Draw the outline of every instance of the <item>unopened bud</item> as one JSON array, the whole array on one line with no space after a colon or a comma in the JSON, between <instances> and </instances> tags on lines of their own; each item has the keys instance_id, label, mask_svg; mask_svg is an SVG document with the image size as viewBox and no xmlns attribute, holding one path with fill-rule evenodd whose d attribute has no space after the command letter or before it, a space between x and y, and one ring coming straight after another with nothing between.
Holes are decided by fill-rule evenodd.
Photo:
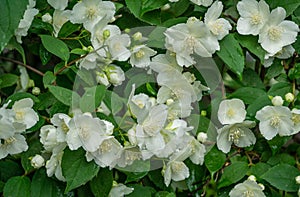
<instances>
[{"instance_id":1,"label":"unopened bud","mask_svg":"<svg viewBox=\"0 0 300 197\"><path fill-rule=\"evenodd\" d=\"M249 179L247 180L256 181L256 177L254 175L251 175L247 178Z\"/></svg>"},{"instance_id":2,"label":"unopened bud","mask_svg":"<svg viewBox=\"0 0 300 197\"><path fill-rule=\"evenodd\" d=\"M203 110L202 109L200 115L205 117L207 115L207 111Z\"/></svg>"},{"instance_id":3,"label":"unopened bud","mask_svg":"<svg viewBox=\"0 0 300 197\"><path fill-rule=\"evenodd\" d=\"M107 29L103 31L103 37L105 40L110 37L110 30Z\"/></svg>"},{"instance_id":4,"label":"unopened bud","mask_svg":"<svg viewBox=\"0 0 300 197\"><path fill-rule=\"evenodd\" d=\"M40 155L35 155L31 160L31 165L35 168L37 169L45 165L45 161L43 157Z\"/></svg>"},{"instance_id":5,"label":"unopened bud","mask_svg":"<svg viewBox=\"0 0 300 197\"><path fill-rule=\"evenodd\" d=\"M142 33L140 32L135 32L137 33L133 34L133 36L132 36L135 41L138 41L142 39Z\"/></svg>"},{"instance_id":6,"label":"unopened bud","mask_svg":"<svg viewBox=\"0 0 300 197\"><path fill-rule=\"evenodd\" d=\"M33 87L32 92L33 95L39 95L40 93L41 92L39 87Z\"/></svg>"},{"instance_id":7,"label":"unopened bud","mask_svg":"<svg viewBox=\"0 0 300 197\"><path fill-rule=\"evenodd\" d=\"M171 8L170 4L166 3L168 4L163 5L161 8L162 11L165 11Z\"/></svg>"},{"instance_id":8,"label":"unopened bud","mask_svg":"<svg viewBox=\"0 0 300 197\"><path fill-rule=\"evenodd\" d=\"M283 100L281 96L276 96L272 98L272 104L275 106L282 106L284 101Z\"/></svg>"},{"instance_id":9,"label":"unopened bud","mask_svg":"<svg viewBox=\"0 0 300 197\"><path fill-rule=\"evenodd\" d=\"M291 102L293 102L295 98L294 94L290 93L287 93L285 96L285 100L290 103Z\"/></svg>"},{"instance_id":10,"label":"unopened bud","mask_svg":"<svg viewBox=\"0 0 300 197\"><path fill-rule=\"evenodd\" d=\"M202 143L205 143L206 142L208 137L207 138L207 134L203 132L199 132L197 136L197 140Z\"/></svg>"},{"instance_id":11,"label":"unopened bud","mask_svg":"<svg viewBox=\"0 0 300 197\"><path fill-rule=\"evenodd\" d=\"M300 184L300 175L298 176L296 176L295 179L297 184Z\"/></svg>"},{"instance_id":12,"label":"unopened bud","mask_svg":"<svg viewBox=\"0 0 300 197\"><path fill-rule=\"evenodd\" d=\"M261 183L257 184L262 188L263 191L265 188L265 186Z\"/></svg>"},{"instance_id":13,"label":"unopened bud","mask_svg":"<svg viewBox=\"0 0 300 197\"><path fill-rule=\"evenodd\" d=\"M42 17L42 21L48 23L52 23L52 16L48 13L44 14Z\"/></svg>"}]
</instances>

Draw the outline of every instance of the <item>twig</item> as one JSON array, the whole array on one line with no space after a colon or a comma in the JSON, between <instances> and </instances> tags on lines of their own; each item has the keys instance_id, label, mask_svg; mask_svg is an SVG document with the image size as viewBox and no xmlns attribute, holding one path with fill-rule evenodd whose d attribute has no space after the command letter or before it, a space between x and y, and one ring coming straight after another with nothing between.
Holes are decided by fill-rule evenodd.
<instances>
[{"instance_id":1,"label":"twig","mask_svg":"<svg viewBox=\"0 0 300 197\"><path fill-rule=\"evenodd\" d=\"M5 57L0 56L0 60L1 59L17 64L27 68L28 69L32 71L41 76L44 76L44 73L28 65L16 60Z\"/></svg>"},{"instance_id":2,"label":"twig","mask_svg":"<svg viewBox=\"0 0 300 197\"><path fill-rule=\"evenodd\" d=\"M63 71L68 68L73 64L82 59L86 57L89 53L73 60L60 69L55 73L54 74L55 76L59 74Z\"/></svg>"}]
</instances>

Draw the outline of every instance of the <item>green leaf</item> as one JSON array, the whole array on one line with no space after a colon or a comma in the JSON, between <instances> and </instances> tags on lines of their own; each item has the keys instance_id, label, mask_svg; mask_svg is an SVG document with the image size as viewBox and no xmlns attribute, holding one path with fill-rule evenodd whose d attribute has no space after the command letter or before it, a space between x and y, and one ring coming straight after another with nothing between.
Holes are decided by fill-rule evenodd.
<instances>
[{"instance_id":1,"label":"green leaf","mask_svg":"<svg viewBox=\"0 0 300 197\"><path fill-rule=\"evenodd\" d=\"M92 192L95 196L96 197L107 197L112 187L113 183L113 172L107 168L100 168L100 170L96 177L94 177L90 183L90 185Z\"/></svg>"},{"instance_id":2,"label":"green leaf","mask_svg":"<svg viewBox=\"0 0 300 197\"><path fill-rule=\"evenodd\" d=\"M0 77L0 82L1 80L0 87L1 88L9 87L17 83L19 79L19 76L13 74L7 73L9 74L5 74L1 76Z\"/></svg>"},{"instance_id":3,"label":"green leaf","mask_svg":"<svg viewBox=\"0 0 300 197\"><path fill-rule=\"evenodd\" d=\"M65 178L66 178L67 184L65 191L65 193L66 193L82 185L83 185L94 178L97 174L99 170L99 166L96 165L95 162L88 162L86 161L85 152L83 149L79 149L75 151L72 151L67 148L64 152L62 159L62 171Z\"/></svg>"},{"instance_id":4,"label":"green leaf","mask_svg":"<svg viewBox=\"0 0 300 197\"><path fill-rule=\"evenodd\" d=\"M284 82L281 82L277 83L272 86L271 87L268 92L268 95L275 96L280 96L284 98L285 94L286 94L290 92L292 92L292 85L289 83Z\"/></svg>"},{"instance_id":5,"label":"green leaf","mask_svg":"<svg viewBox=\"0 0 300 197\"><path fill-rule=\"evenodd\" d=\"M255 116L257 111L261 109L265 106L268 105L272 105L272 104L268 96L264 94L265 95L261 95L256 99L255 100L255 101L249 105L247 109L247 113L248 115L253 117L254 116Z\"/></svg>"},{"instance_id":6,"label":"green leaf","mask_svg":"<svg viewBox=\"0 0 300 197\"><path fill-rule=\"evenodd\" d=\"M250 69L245 69L242 76L244 76L241 78L243 78L241 82L244 85L242 86L251 87L262 89L265 89L265 86L260 77L254 70Z\"/></svg>"},{"instance_id":7,"label":"green leaf","mask_svg":"<svg viewBox=\"0 0 300 197\"><path fill-rule=\"evenodd\" d=\"M17 42L15 37L12 37L9 42L7 46L9 48L11 47L15 49L19 52L22 57L24 65L25 63L26 65L26 59L25 52L21 44Z\"/></svg>"},{"instance_id":8,"label":"green leaf","mask_svg":"<svg viewBox=\"0 0 300 197\"><path fill-rule=\"evenodd\" d=\"M159 27L157 27L150 33L148 37L147 46L156 48L160 48L162 49L166 47L164 47L165 41L165 37L164 32L165 32L167 28L165 27L157 26Z\"/></svg>"},{"instance_id":9,"label":"green leaf","mask_svg":"<svg viewBox=\"0 0 300 197\"><path fill-rule=\"evenodd\" d=\"M160 191L156 193L154 197L176 197L176 194L175 193L171 193L166 191Z\"/></svg>"},{"instance_id":10,"label":"green leaf","mask_svg":"<svg viewBox=\"0 0 300 197\"><path fill-rule=\"evenodd\" d=\"M54 180L54 179L48 177L46 173L45 168L42 168L35 172L35 173L32 179L31 190L31 197L54 197L63 196L63 193L59 188L57 184Z\"/></svg>"},{"instance_id":11,"label":"green leaf","mask_svg":"<svg viewBox=\"0 0 300 197\"><path fill-rule=\"evenodd\" d=\"M58 37L67 37L73 33L79 30L80 30L81 26L82 25L77 24L73 24L69 21L65 23L64 23L60 30L58 34Z\"/></svg>"},{"instance_id":12,"label":"green leaf","mask_svg":"<svg viewBox=\"0 0 300 197\"><path fill-rule=\"evenodd\" d=\"M43 46L51 53L61 58L62 60L67 61L68 61L70 54L69 55L69 50L66 44L62 41L52 36L46 35L40 35Z\"/></svg>"},{"instance_id":13,"label":"green leaf","mask_svg":"<svg viewBox=\"0 0 300 197\"><path fill-rule=\"evenodd\" d=\"M299 0L290 0L286 1L276 0L266 0L266 1L269 5L271 9L274 9L278 7L283 7L286 11L286 17L287 17L293 13L300 5L300 4Z\"/></svg>"},{"instance_id":14,"label":"green leaf","mask_svg":"<svg viewBox=\"0 0 300 197\"><path fill-rule=\"evenodd\" d=\"M46 88L53 83L56 79L56 76L52 73L54 72L48 71L44 74L43 79L43 83L45 88Z\"/></svg>"},{"instance_id":15,"label":"green leaf","mask_svg":"<svg viewBox=\"0 0 300 197\"><path fill-rule=\"evenodd\" d=\"M246 174L248 170L248 164L249 163L237 161L239 162L235 162L225 168L223 173L219 182L218 188L225 187L237 182L243 178Z\"/></svg>"},{"instance_id":16,"label":"green leaf","mask_svg":"<svg viewBox=\"0 0 300 197\"><path fill-rule=\"evenodd\" d=\"M220 150L219 151L215 145L205 156L205 157L204 161L205 165L211 173L214 173L221 169L224 164L225 164L226 160L226 155L222 152Z\"/></svg>"},{"instance_id":17,"label":"green leaf","mask_svg":"<svg viewBox=\"0 0 300 197\"><path fill-rule=\"evenodd\" d=\"M267 95L265 91L261 89L250 87L241 87L243 88L239 88L234 92L227 97L230 98L238 98L242 100L246 104L252 104L258 98L262 95Z\"/></svg>"},{"instance_id":18,"label":"green leaf","mask_svg":"<svg viewBox=\"0 0 300 197\"><path fill-rule=\"evenodd\" d=\"M162 175L161 169L156 169L158 170L153 170L149 171L148 175L149 179L153 182L153 184L161 190L167 190L167 187L164 182L164 177Z\"/></svg>"},{"instance_id":19,"label":"green leaf","mask_svg":"<svg viewBox=\"0 0 300 197\"><path fill-rule=\"evenodd\" d=\"M40 45L39 51L39 55L42 63L42 65L46 65L50 60L52 58L52 54L48 51L47 51L43 45Z\"/></svg>"},{"instance_id":20,"label":"green leaf","mask_svg":"<svg viewBox=\"0 0 300 197\"><path fill-rule=\"evenodd\" d=\"M8 180L4 187L3 191L3 195L6 197L30 197L30 193L31 183L29 178L25 176L15 176L17 177L12 177L12 178Z\"/></svg>"},{"instance_id":21,"label":"green leaf","mask_svg":"<svg viewBox=\"0 0 300 197\"><path fill-rule=\"evenodd\" d=\"M17 176L19 176L23 174L23 170L21 166L16 162L9 160L1 160L0 163L0 170L1 168L0 175L0 180L4 182L5 182L12 177Z\"/></svg>"},{"instance_id":22,"label":"green leaf","mask_svg":"<svg viewBox=\"0 0 300 197\"><path fill-rule=\"evenodd\" d=\"M264 62L265 51L258 42L258 38L257 36L245 35L235 34L235 38L237 39L241 46L242 46L248 49L248 50L259 58L261 62Z\"/></svg>"},{"instance_id":23,"label":"green leaf","mask_svg":"<svg viewBox=\"0 0 300 197\"><path fill-rule=\"evenodd\" d=\"M273 167L264 174L263 173L262 178L268 182L273 186L280 190L283 190L289 192L296 192L299 188L299 187L296 182L295 179L296 176L300 175L300 173L298 169L294 167L287 164L279 164Z\"/></svg>"},{"instance_id":24,"label":"green leaf","mask_svg":"<svg viewBox=\"0 0 300 197\"><path fill-rule=\"evenodd\" d=\"M265 163L260 162L258 163L253 166L251 166L250 170L250 174L255 176L257 178L261 178L261 174L262 175L271 168L270 165L269 165Z\"/></svg>"},{"instance_id":25,"label":"green leaf","mask_svg":"<svg viewBox=\"0 0 300 197\"><path fill-rule=\"evenodd\" d=\"M33 96L33 95L26 92L20 92L13 94L6 99L6 101L7 101L11 100L10 104L8 106L9 109L13 104L14 102L24 98L31 98L34 102L35 103L39 103L40 101L37 97Z\"/></svg>"},{"instance_id":26,"label":"green leaf","mask_svg":"<svg viewBox=\"0 0 300 197\"><path fill-rule=\"evenodd\" d=\"M93 112L99 106L105 95L106 87L102 85L98 85L90 88L87 88L86 91L80 100L80 108L82 111L83 112Z\"/></svg>"},{"instance_id":27,"label":"green leaf","mask_svg":"<svg viewBox=\"0 0 300 197\"><path fill-rule=\"evenodd\" d=\"M197 191L197 189L203 185L202 182L205 176L205 167L200 165L197 165L193 163L189 160L186 160L186 164L189 169L190 175L186 180L186 182L187 186L190 191Z\"/></svg>"},{"instance_id":28,"label":"green leaf","mask_svg":"<svg viewBox=\"0 0 300 197\"><path fill-rule=\"evenodd\" d=\"M61 87L57 86L48 85L49 90L54 96L56 98L65 105L70 106L74 103L74 99L77 100L81 99L80 98L79 95L75 92L66 88Z\"/></svg>"},{"instance_id":29,"label":"green leaf","mask_svg":"<svg viewBox=\"0 0 300 197\"><path fill-rule=\"evenodd\" d=\"M279 151L280 151L283 145L286 144L287 141L291 139L291 137L289 136L280 136L278 135L276 136L272 139L267 141L267 142L269 145L271 149L273 154L275 154Z\"/></svg>"},{"instance_id":30,"label":"green leaf","mask_svg":"<svg viewBox=\"0 0 300 197\"><path fill-rule=\"evenodd\" d=\"M267 163L271 165L272 166L274 166L281 163L283 164L287 164L292 166L296 164L296 161L294 157L286 153L281 153L283 154L275 155L268 160Z\"/></svg>"},{"instance_id":31,"label":"green leaf","mask_svg":"<svg viewBox=\"0 0 300 197\"><path fill-rule=\"evenodd\" d=\"M144 197L152 197L152 194L156 193L154 192L156 191L152 188L147 186L137 185L139 184L133 184L135 185L130 185L126 186L129 187L134 188L133 192L125 196L128 197L141 197L141 194Z\"/></svg>"},{"instance_id":32,"label":"green leaf","mask_svg":"<svg viewBox=\"0 0 300 197\"><path fill-rule=\"evenodd\" d=\"M0 54L4 48L10 40L14 34L15 29L17 29L20 21L22 19L28 3L28 0L21 1L17 0L0 0L1 9L0 16Z\"/></svg>"},{"instance_id":33,"label":"green leaf","mask_svg":"<svg viewBox=\"0 0 300 197\"><path fill-rule=\"evenodd\" d=\"M269 67L265 76L265 78L270 79L276 77L281 74L284 70L284 69L280 62L282 61L278 59L276 59L272 62L274 63Z\"/></svg>"},{"instance_id":34,"label":"green leaf","mask_svg":"<svg viewBox=\"0 0 300 197\"><path fill-rule=\"evenodd\" d=\"M230 69L232 71L238 75L241 78L245 63L245 58L242 49L239 44L237 40L235 39L234 34L228 34L224 39L220 41L220 51L217 51L217 54L224 62Z\"/></svg>"}]
</instances>

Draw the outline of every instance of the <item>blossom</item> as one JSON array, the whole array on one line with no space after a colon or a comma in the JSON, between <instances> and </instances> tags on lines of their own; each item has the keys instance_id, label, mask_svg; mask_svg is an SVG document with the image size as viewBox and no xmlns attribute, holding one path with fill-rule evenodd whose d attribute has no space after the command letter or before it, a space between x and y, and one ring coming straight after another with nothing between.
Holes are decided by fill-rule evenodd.
<instances>
[{"instance_id":1,"label":"blossom","mask_svg":"<svg viewBox=\"0 0 300 197\"><path fill-rule=\"evenodd\" d=\"M123 70L118 66L117 66L110 64L112 65L107 66L104 70L109 82L115 86L121 85L122 83L125 79L125 75Z\"/></svg>"},{"instance_id":2,"label":"blossom","mask_svg":"<svg viewBox=\"0 0 300 197\"><path fill-rule=\"evenodd\" d=\"M217 1L212 4L212 5L207 11L204 18L204 22L208 27L212 34L216 36L218 39L219 40L223 39L229 32L232 28L229 22L223 18L219 18L222 12L223 8L222 2Z\"/></svg>"},{"instance_id":3,"label":"blossom","mask_svg":"<svg viewBox=\"0 0 300 197\"><path fill-rule=\"evenodd\" d=\"M232 144L234 144L238 147L247 147L253 144L255 144L256 140L255 136L251 130L248 128L252 128L255 126L255 122L249 121L245 121L241 123L237 123L223 126L222 128L218 129L217 144L218 149L222 150L224 153L228 153L230 150Z\"/></svg>"},{"instance_id":4,"label":"blossom","mask_svg":"<svg viewBox=\"0 0 300 197\"><path fill-rule=\"evenodd\" d=\"M245 119L246 115L246 113L245 106L242 100L238 99L228 99L221 101L221 102L219 106L218 113L218 118L222 125L223 124L229 124L240 123Z\"/></svg>"},{"instance_id":5,"label":"blossom","mask_svg":"<svg viewBox=\"0 0 300 197\"><path fill-rule=\"evenodd\" d=\"M260 197L265 197L265 195L261 186L254 181L250 180L246 180L242 183L237 184L230 192L229 195L231 197L251 196Z\"/></svg>"},{"instance_id":6,"label":"blossom","mask_svg":"<svg viewBox=\"0 0 300 197\"><path fill-rule=\"evenodd\" d=\"M31 25L34 18L34 16L38 14L39 10L34 8L35 4L35 2L36 1L32 0L30 2L29 0L29 5L27 5L27 9L26 9L22 19L20 21L17 29L15 30L14 35L16 36L17 42L22 43L21 37L24 36L26 36L29 29Z\"/></svg>"},{"instance_id":7,"label":"blossom","mask_svg":"<svg viewBox=\"0 0 300 197\"><path fill-rule=\"evenodd\" d=\"M47 0L48 4L49 4L56 10L63 10L67 7L68 3L68 0L58 0L60 1L54 0Z\"/></svg>"},{"instance_id":8,"label":"blossom","mask_svg":"<svg viewBox=\"0 0 300 197\"><path fill-rule=\"evenodd\" d=\"M66 180L62 173L62 169L61 165L62 159L64 153L65 152L61 151L60 152L52 154L50 158L46 163L46 172L49 178L50 177L54 175L55 175L56 178L61 181L66 181Z\"/></svg>"},{"instance_id":9,"label":"blossom","mask_svg":"<svg viewBox=\"0 0 300 197\"><path fill-rule=\"evenodd\" d=\"M37 155L34 156L31 160L31 165L35 168L37 169L45 165L45 161L43 157L42 156L37 154Z\"/></svg>"},{"instance_id":10,"label":"blossom","mask_svg":"<svg viewBox=\"0 0 300 197\"><path fill-rule=\"evenodd\" d=\"M130 60L130 64L133 66L141 68L144 68L150 65L150 57L156 54L156 53L157 52L150 48L145 45L137 45L139 46L134 46L131 53Z\"/></svg>"},{"instance_id":11,"label":"blossom","mask_svg":"<svg viewBox=\"0 0 300 197\"><path fill-rule=\"evenodd\" d=\"M292 110L292 119L294 130L294 134L298 133L300 130L300 110L295 108L293 109Z\"/></svg>"},{"instance_id":12,"label":"blossom","mask_svg":"<svg viewBox=\"0 0 300 197\"><path fill-rule=\"evenodd\" d=\"M15 133L13 136L5 139L1 139L0 146L0 159L4 158L8 155L10 154L11 155L17 154L25 151L28 149L28 145L27 145L25 137L18 133Z\"/></svg>"},{"instance_id":13,"label":"blossom","mask_svg":"<svg viewBox=\"0 0 300 197\"><path fill-rule=\"evenodd\" d=\"M32 109L33 105L33 100L29 98L25 98L18 101L16 101L12 107L12 109L15 114L15 122L22 123L26 125L26 129L30 128L36 124L39 119L39 117L36 112Z\"/></svg>"},{"instance_id":14,"label":"blossom","mask_svg":"<svg viewBox=\"0 0 300 197\"><path fill-rule=\"evenodd\" d=\"M283 100L281 96L276 96L272 98L272 104L275 106L282 106L284 101Z\"/></svg>"},{"instance_id":15,"label":"blossom","mask_svg":"<svg viewBox=\"0 0 300 197\"><path fill-rule=\"evenodd\" d=\"M178 161L174 160L176 161L171 161L167 163L163 176L164 176L164 182L166 186L170 186L169 185L171 181L172 180L176 181L180 181L185 179L189 177L190 173L189 174L189 169L185 164L185 163L181 161Z\"/></svg>"},{"instance_id":16,"label":"blossom","mask_svg":"<svg viewBox=\"0 0 300 197\"><path fill-rule=\"evenodd\" d=\"M256 114L255 118L260 121L259 126L260 131L263 136L264 137L268 140L270 140L278 134L281 136L288 136L292 135L294 130L293 127L292 117L292 113L288 107L282 106L265 106L265 107L258 111Z\"/></svg>"},{"instance_id":17,"label":"blossom","mask_svg":"<svg viewBox=\"0 0 300 197\"><path fill-rule=\"evenodd\" d=\"M283 7L279 7L271 11L271 13L268 20L263 28L260 33L258 41L261 45L263 49L264 49L269 53L274 54L280 51L283 47L291 44L295 42L296 40L297 35L299 31L299 28L297 24L291 21L284 20L286 16L286 12Z\"/></svg>"},{"instance_id":18,"label":"blossom","mask_svg":"<svg viewBox=\"0 0 300 197\"><path fill-rule=\"evenodd\" d=\"M133 192L134 188L127 187L127 186L121 183L118 183L120 184L114 182L112 187L108 195L108 197L124 197L122 196L127 195Z\"/></svg>"},{"instance_id":19,"label":"blossom","mask_svg":"<svg viewBox=\"0 0 300 197\"><path fill-rule=\"evenodd\" d=\"M204 23L194 17L188 19L186 24L182 23L178 24L167 29L165 33L166 37L166 42L165 47L172 52L176 53L176 60L180 66L189 66L195 63L194 59L190 56L194 53L202 57L211 57L214 52L220 48L217 38L212 34Z\"/></svg>"},{"instance_id":20,"label":"blossom","mask_svg":"<svg viewBox=\"0 0 300 197\"><path fill-rule=\"evenodd\" d=\"M261 0L258 2L255 0L243 0L239 2L238 1L237 7L238 13L239 11L240 17L237 23L237 32L243 35L258 35L261 31L267 21L268 21L270 13L268 4L263 0Z\"/></svg>"},{"instance_id":21,"label":"blossom","mask_svg":"<svg viewBox=\"0 0 300 197\"><path fill-rule=\"evenodd\" d=\"M55 10L53 14L52 23L54 29L54 33L55 37L57 37L59 32L62 27L69 19L71 15L71 11L69 10Z\"/></svg>"},{"instance_id":22,"label":"blossom","mask_svg":"<svg viewBox=\"0 0 300 197\"><path fill-rule=\"evenodd\" d=\"M202 6L200 5L207 7L211 5L213 1L214 0L189 0L199 6Z\"/></svg>"},{"instance_id":23,"label":"blossom","mask_svg":"<svg viewBox=\"0 0 300 197\"><path fill-rule=\"evenodd\" d=\"M85 113L87 114L77 114L70 120L69 125L70 130L67 133L66 137L66 141L68 145L71 150L76 150L80 147L83 147L86 151L91 152L95 152L99 147L103 140L108 139L110 134L112 133L112 131L110 127L109 122L101 120L98 118L94 118L89 114Z\"/></svg>"},{"instance_id":24,"label":"blossom","mask_svg":"<svg viewBox=\"0 0 300 197\"><path fill-rule=\"evenodd\" d=\"M88 31L92 31L95 25L101 21L107 24L108 22L112 20L115 13L115 7L113 3L109 1L95 0L83 0L79 2L73 7L73 9L71 14L70 21L73 23L83 23L84 28L88 30Z\"/></svg>"},{"instance_id":25,"label":"blossom","mask_svg":"<svg viewBox=\"0 0 300 197\"><path fill-rule=\"evenodd\" d=\"M67 115L62 113L56 113L58 114L54 114L50 121L51 121L52 124L58 128L56 129L57 135L57 141L60 142L65 142L66 134L69 130L69 125L68 127L69 122L71 119L72 118Z\"/></svg>"}]
</instances>

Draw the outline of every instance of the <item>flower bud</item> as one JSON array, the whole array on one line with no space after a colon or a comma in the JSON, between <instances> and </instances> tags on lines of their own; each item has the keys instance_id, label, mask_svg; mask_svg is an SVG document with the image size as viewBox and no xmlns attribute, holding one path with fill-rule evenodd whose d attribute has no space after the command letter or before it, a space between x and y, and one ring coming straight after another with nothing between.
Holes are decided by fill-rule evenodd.
<instances>
[{"instance_id":1,"label":"flower bud","mask_svg":"<svg viewBox=\"0 0 300 197\"><path fill-rule=\"evenodd\" d=\"M103 31L103 36L104 40L105 40L110 37L110 31L107 29Z\"/></svg>"},{"instance_id":2,"label":"flower bud","mask_svg":"<svg viewBox=\"0 0 300 197\"><path fill-rule=\"evenodd\" d=\"M114 85L115 86L121 85L124 80L125 80L125 76L124 72L121 68L117 66L112 65L110 66L105 70L106 72L107 77L110 83Z\"/></svg>"},{"instance_id":3,"label":"flower bud","mask_svg":"<svg viewBox=\"0 0 300 197\"><path fill-rule=\"evenodd\" d=\"M45 161L43 157L42 156L37 154L37 155L34 156L31 160L31 165L35 168L37 169L45 165Z\"/></svg>"},{"instance_id":4,"label":"flower bud","mask_svg":"<svg viewBox=\"0 0 300 197\"><path fill-rule=\"evenodd\" d=\"M52 23L52 16L48 13L44 14L42 17L42 21L48 23Z\"/></svg>"},{"instance_id":5,"label":"flower bud","mask_svg":"<svg viewBox=\"0 0 300 197\"><path fill-rule=\"evenodd\" d=\"M272 104L275 106L282 106L284 101L283 100L281 96L276 96L272 98Z\"/></svg>"},{"instance_id":6,"label":"flower bud","mask_svg":"<svg viewBox=\"0 0 300 197\"><path fill-rule=\"evenodd\" d=\"M39 87L33 87L32 92L33 95L39 95L40 93L41 92Z\"/></svg>"},{"instance_id":7,"label":"flower bud","mask_svg":"<svg viewBox=\"0 0 300 197\"><path fill-rule=\"evenodd\" d=\"M142 39L142 33L140 32L135 32L137 33L133 34L133 36L132 36L135 41L138 41Z\"/></svg>"},{"instance_id":8,"label":"flower bud","mask_svg":"<svg viewBox=\"0 0 300 197\"><path fill-rule=\"evenodd\" d=\"M265 188L265 186L261 183L257 184L262 188L263 191Z\"/></svg>"},{"instance_id":9,"label":"flower bud","mask_svg":"<svg viewBox=\"0 0 300 197\"><path fill-rule=\"evenodd\" d=\"M300 184L300 175L298 176L296 176L295 179L297 184Z\"/></svg>"},{"instance_id":10,"label":"flower bud","mask_svg":"<svg viewBox=\"0 0 300 197\"><path fill-rule=\"evenodd\" d=\"M163 5L161 8L162 11L165 11L171 8L170 4L166 3L168 4Z\"/></svg>"},{"instance_id":11,"label":"flower bud","mask_svg":"<svg viewBox=\"0 0 300 197\"><path fill-rule=\"evenodd\" d=\"M208 137L207 138L207 134L203 132L199 132L197 136L197 140L202 143L205 143L206 142Z\"/></svg>"},{"instance_id":12,"label":"flower bud","mask_svg":"<svg viewBox=\"0 0 300 197\"><path fill-rule=\"evenodd\" d=\"M247 180L256 181L256 177L254 175L251 175L247 178L249 179Z\"/></svg>"},{"instance_id":13,"label":"flower bud","mask_svg":"<svg viewBox=\"0 0 300 197\"><path fill-rule=\"evenodd\" d=\"M107 76L104 74L106 73L100 72L97 71L96 74L96 79L97 83L102 84L106 86L109 86L109 82Z\"/></svg>"},{"instance_id":14,"label":"flower bud","mask_svg":"<svg viewBox=\"0 0 300 197\"><path fill-rule=\"evenodd\" d=\"M285 96L285 100L290 103L291 102L293 102L295 98L294 94L290 93L287 93Z\"/></svg>"}]
</instances>

